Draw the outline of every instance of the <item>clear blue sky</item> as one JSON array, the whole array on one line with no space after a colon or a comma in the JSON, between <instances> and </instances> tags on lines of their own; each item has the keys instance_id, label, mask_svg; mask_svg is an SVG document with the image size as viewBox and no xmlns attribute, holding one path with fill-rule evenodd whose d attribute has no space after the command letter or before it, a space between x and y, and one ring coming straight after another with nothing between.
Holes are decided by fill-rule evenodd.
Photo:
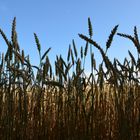
<instances>
[{"instance_id":1,"label":"clear blue sky","mask_svg":"<svg viewBox=\"0 0 140 140\"><path fill-rule=\"evenodd\" d=\"M111 30L115 25L119 24L118 32L128 33L133 34L133 28L135 25L138 27L138 31L140 31L140 0L0 0L0 29L1 27L10 39L12 19L16 16L17 20L17 30L19 41L21 48L25 50L26 54L30 54L31 59L33 64L38 64L38 54L37 52L33 34L35 32L38 36L40 40L42 47L42 52L43 52L50 47L53 47L49 55L52 62L57 54L62 54L65 58L67 53L68 47L72 40L74 38L78 48L82 45L84 46L85 42L78 37L78 33L88 34L87 18L90 17L92 22L93 27L94 39L95 40L105 48L105 44L109 34ZM135 49L129 41L122 38L116 36L113 44L108 53L111 59L115 57L119 58L120 60L127 56L127 49L132 50L135 54ZM0 38L0 50L1 52L6 50L6 47L1 37ZM96 49L94 49L97 60L100 61L100 57L101 57Z\"/></svg>"}]
</instances>

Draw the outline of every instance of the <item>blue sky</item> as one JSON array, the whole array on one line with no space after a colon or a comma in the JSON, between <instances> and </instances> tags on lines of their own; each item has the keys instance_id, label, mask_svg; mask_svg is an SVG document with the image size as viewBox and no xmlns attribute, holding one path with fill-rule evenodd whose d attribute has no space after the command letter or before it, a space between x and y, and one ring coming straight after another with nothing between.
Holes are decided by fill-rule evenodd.
<instances>
[{"instance_id":1,"label":"blue sky","mask_svg":"<svg viewBox=\"0 0 140 140\"><path fill-rule=\"evenodd\" d=\"M140 0L0 0L0 26L10 39L11 27L12 20L16 15L17 21L17 30L20 47L25 50L26 54L30 54L30 56L32 63L38 65L38 54L37 52L33 34L35 32L38 36L40 40L42 47L42 52L43 52L50 47L53 48L49 54L52 63L55 58L56 54L62 54L66 59L67 49L74 38L78 49L86 43L79 38L78 33L82 33L88 36L88 27L87 20L90 16L93 27L94 40L98 42L104 49L107 38L110 32L115 25L119 24L118 32L133 34L133 28L135 25L138 27L138 31L140 31L140 10L139 8L140 4ZM129 53L126 51L131 50L135 55L135 48L133 47L131 42L125 39L115 36L112 46L108 52L109 57L112 59L115 57L119 58L121 61ZM0 52L6 51L6 46L4 42L0 36ZM97 50L93 49L96 58L98 62L101 62L101 57Z\"/></svg>"}]
</instances>

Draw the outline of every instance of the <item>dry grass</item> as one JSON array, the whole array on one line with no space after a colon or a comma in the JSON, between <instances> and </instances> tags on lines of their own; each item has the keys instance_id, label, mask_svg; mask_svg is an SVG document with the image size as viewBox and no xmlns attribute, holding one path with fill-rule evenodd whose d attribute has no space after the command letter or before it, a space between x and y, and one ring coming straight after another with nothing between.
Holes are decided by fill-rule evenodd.
<instances>
[{"instance_id":1,"label":"dry grass","mask_svg":"<svg viewBox=\"0 0 140 140\"><path fill-rule=\"evenodd\" d=\"M35 40L39 55L40 62L39 66L33 66L30 62L30 58L24 54L24 50L20 50L17 38L16 27L16 18L14 18L12 26L11 41L9 41L4 32L0 29L0 33L8 46L6 54L2 54L0 58L0 139L5 140L11 140L15 139L24 140L37 139L60 140L110 140L140 140L140 87L139 83L140 67L140 60L139 56L140 45L138 37L137 28L134 28L134 36L118 33L119 36L127 38L133 42L138 54L138 58L134 57L132 53L129 51L130 59L124 59L124 63L122 64L115 58L113 64L109 59L106 54L111 45L113 39L117 32L118 25L113 28L106 43L106 50L104 51L98 43L92 39L93 32L92 29L92 25L89 18L88 20L89 32L89 37L79 34L80 37L86 41L85 47L81 47L80 57L77 50L75 41L73 39L72 44L73 48L69 46L67 61L64 61L61 55L56 57L54 72L53 70L48 55L50 48L42 55L41 52L41 45L39 41L38 36L34 33ZM97 67L92 48L94 46L99 50L103 59L102 63ZM88 77L85 73L85 63L87 54L91 56L91 73ZM34 69L37 69L37 75L34 74Z\"/></svg>"}]
</instances>

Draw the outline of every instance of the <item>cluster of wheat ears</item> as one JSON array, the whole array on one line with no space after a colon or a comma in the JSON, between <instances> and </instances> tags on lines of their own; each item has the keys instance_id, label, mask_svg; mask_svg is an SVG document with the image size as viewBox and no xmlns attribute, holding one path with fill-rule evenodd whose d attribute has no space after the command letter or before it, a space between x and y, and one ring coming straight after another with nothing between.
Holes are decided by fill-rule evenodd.
<instances>
[{"instance_id":1,"label":"cluster of wheat ears","mask_svg":"<svg viewBox=\"0 0 140 140\"><path fill-rule=\"evenodd\" d=\"M34 33L35 40L38 50L40 63L38 67L31 64L29 56L24 54L24 50L20 50L17 38L16 27L16 19L15 17L12 24L11 41L9 41L4 32L0 29L0 33L7 44L7 49L6 54L2 53L0 57L0 139L3 140L33 140L41 139L54 140L140 140L140 87L139 83L140 69L140 44L136 27L134 27L134 34L133 36L117 32L118 25L113 28L106 43L106 50L104 51L97 42L92 39L93 34L91 20L88 17L89 37L79 34L81 39L85 40L85 47L80 47L80 54L78 53L74 39L68 50L67 60L64 60L61 55L56 57L54 71L54 73L48 55L50 48L41 56L41 46L37 35ZM119 35L132 41L137 51L137 58L129 51L129 60L125 58L122 64L118 59L114 58L113 62L107 57L107 52L110 47L115 35ZM102 58L102 62L97 68L97 66L92 47L97 48L101 54ZM86 76L85 69L85 61L89 54L91 58L91 73ZM35 75L35 68L37 72Z\"/></svg>"}]
</instances>

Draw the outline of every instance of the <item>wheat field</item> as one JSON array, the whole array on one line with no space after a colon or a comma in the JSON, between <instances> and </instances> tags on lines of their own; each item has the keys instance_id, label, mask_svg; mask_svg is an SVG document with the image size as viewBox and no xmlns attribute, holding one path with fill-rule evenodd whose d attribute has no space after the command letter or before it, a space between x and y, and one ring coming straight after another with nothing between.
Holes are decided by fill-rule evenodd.
<instances>
[{"instance_id":1,"label":"wheat field","mask_svg":"<svg viewBox=\"0 0 140 140\"><path fill-rule=\"evenodd\" d=\"M48 54L52 50L49 47L42 55L40 42L36 33L34 33L35 41L39 55L39 66L35 66L31 64L29 55L26 55L20 47L18 43L16 28L16 19L15 17L12 23L11 39L9 40L3 30L0 28L0 33L7 46L7 50L5 54L1 52L0 59L0 140L36 140L40 139L53 140L140 140L140 83L140 44L136 26L134 29L134 36L122 33L118 33L118 24L113 28L106 43L106 49L104 50L97 42L93 40L93 32L90 18L88 18L89 37L79 33L79 37L85 41L85 46L80 48L80 52L77 51L77 47L74 39L69 47L67 55L67 60L63 59L62 55L56 57L54 69L52 67ZM111 46L114 36L119 36L127 39L132 42L134 47L137 51L137 57L135 56L129 51L129 58L125 58L122 64L117 58L114 58L113 62L108 58L107 53L108 50ZM93 47L99 51L102 57L102 62L97 66L95 57L94 56ZM85 66L87 56L90 56L91 60L90 65L90 74L86 75ZM35 69L37 73L34 72Z\"/></svg>"}]
</instances>

